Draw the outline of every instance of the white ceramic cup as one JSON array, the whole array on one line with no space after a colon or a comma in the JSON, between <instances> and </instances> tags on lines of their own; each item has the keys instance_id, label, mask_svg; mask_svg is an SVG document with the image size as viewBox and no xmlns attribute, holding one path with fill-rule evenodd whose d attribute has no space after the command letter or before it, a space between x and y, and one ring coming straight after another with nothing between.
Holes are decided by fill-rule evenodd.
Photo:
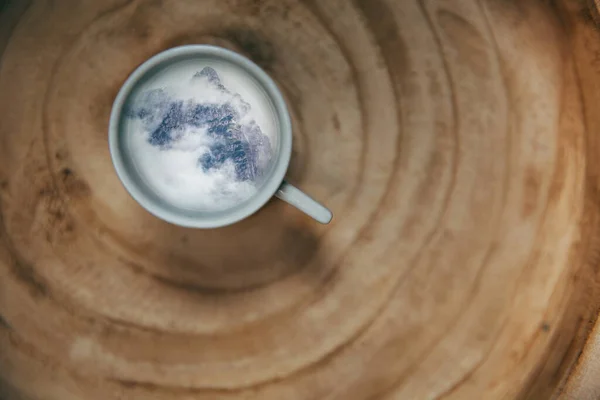
<instances>
[{"instance_id":1,"label":"white ceramic cup","mask_svg":"<svg viewBox=\"0 0 600 400\"><path fill-rule=\"evenodd\" d=\"M110 151L117 174L130 195L148 211L158 217L171 223L187 227L204 228L214 228L233 224L253 214L262 207L274 196L287 202L321 223L325 224L331 222L332 214L327 208L284 180L290 162L292 147L292 129L288 110L282 95L274 82L260 67L241 55L223 48L207 45L186 45L167 50L154 56L142 64L130 75L121 88L114 102L111 113L109 127L109 141ZM199 211L178 207L164 200L147 185L132 162L131 151L124 138L128 133L124 126L125 112L124 108L132 92L140 82L152 75L158 70L186 60L204 60L230 63L241 69L264 90L273 105L278 122L277 143L273 157L272 164L256 194L249 199L229 209L216 211Z\"/></svg>"}]
</instances>

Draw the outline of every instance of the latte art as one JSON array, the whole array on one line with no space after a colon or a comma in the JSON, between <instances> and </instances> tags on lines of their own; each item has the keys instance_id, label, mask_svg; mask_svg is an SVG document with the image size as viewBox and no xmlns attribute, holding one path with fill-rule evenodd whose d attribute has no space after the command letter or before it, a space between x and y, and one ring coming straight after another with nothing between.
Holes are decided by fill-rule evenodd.
<instances>
[{"instance_id":1,"label":"latte art","mask_svg":"<svg viewBox=\"0 0 600 400\"><path fill-rule=\"evenodd\" d=\"M260 88L231 67L185 65L167 70L144 86L133 96L126 108L126 120L129 145L135 167L151 189L168 202L182 208L213 211L230 208L252 197L259 189L271 166L276 144L276 121L269 100Z\"/></svg>"}]
</instances>

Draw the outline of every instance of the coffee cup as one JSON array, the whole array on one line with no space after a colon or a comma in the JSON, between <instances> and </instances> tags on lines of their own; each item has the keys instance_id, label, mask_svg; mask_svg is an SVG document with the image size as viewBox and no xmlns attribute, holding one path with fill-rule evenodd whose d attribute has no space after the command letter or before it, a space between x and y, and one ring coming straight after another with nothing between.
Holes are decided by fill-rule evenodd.
<instances>
[{"instance_id":1,"label":"coffee cup","mask_svg":"<svg viewBox=\"0 0 600 400\"><path fill-rule=\"evenodd\" d=\"M118 176L129 193L147 211L168 222L186 227L215 228L233 224L255 213L274 196L285 201L322 224L330 223L333 215L327 208L285 180L292 152L292 126L287 106L279 89L267 73L246 57L224 48L208 45L187 45L169 49L150 58L133 71L121 88L112 107L109 126L109 144L112 160Z\"/></svg>"}]
</instances>

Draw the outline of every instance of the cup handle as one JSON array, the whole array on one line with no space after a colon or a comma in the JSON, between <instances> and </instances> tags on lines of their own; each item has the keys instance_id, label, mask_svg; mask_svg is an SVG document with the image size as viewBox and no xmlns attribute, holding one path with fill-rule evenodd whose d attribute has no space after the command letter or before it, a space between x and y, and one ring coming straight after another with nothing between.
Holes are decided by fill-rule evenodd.
<instances>
[{"instance_id":1,"label":"cup handle","mask_svg":"<svg viewBox=\"0 0 600 400\"><path fill-rule=\"evenodd\" d=\"M278 198L290 204L322 224L328 224L331 220L333 216L331 211L321 204L316 201L306 194L284 180L283 182L275 194Z\"/></svg>"}]
</instances>

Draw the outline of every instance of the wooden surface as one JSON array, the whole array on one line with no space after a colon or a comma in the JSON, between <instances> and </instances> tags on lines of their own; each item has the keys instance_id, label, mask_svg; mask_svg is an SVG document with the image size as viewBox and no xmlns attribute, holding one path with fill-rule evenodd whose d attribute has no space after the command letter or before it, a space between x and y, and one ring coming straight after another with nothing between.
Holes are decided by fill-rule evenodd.
<instances>
[{"instance_id":1,"label":"wooden surface","mask_svg":"<svg viewBox=\"0 0 600 400\"><path fill-rule=\"evenodd\" d=\"M353 0L210 0L12 1L0 13L0 139L0 397L12 400L211 399L598 399L600 393L600 339L594 327L599 304L600 152L600 15L593 0ZM149 215L128 196L114 172L108 151L107 128L111 103L127 75L149 56L175 45L210 42L243 52L268 71L284 91L293 116L295 148L288 178L333 209L335 222L323 228L283 202L273 201L249 220L221 230L191 230L169 225Z\"/></svg>"}]
</instances>

